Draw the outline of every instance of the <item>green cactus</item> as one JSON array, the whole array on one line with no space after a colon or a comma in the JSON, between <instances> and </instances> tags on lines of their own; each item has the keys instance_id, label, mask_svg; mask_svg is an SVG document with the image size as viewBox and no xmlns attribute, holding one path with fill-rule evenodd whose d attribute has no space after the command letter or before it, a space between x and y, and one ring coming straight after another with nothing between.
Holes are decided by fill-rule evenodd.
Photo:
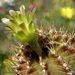
<instances>
[{"instance_id":1,"label":"green cactus","mask_svg":"<svg viewBox=\"0 0 75 75\"><path fill-rule=\"evenodd\" d=\"M29 19L29 16L26 16L26 13L24 11L24 6L21 6L19 12L11 11L10 10L10 15L11 15L9 20L7 19L2 19L3 23L7 24L7 26L11 29L9 29L13 34L15 37L21 41L23 41L23 44L19 44L19 46L14 48L16 52L12 53L12 55L15 59L10 58L10 59L12 62L12 68L14 69L14 73L16 73L13 75L75 75L75 39L73 35L69 35L68 33L63 30L57 31L55 27L46 28L46 30L43 29L45 28L35 28L35 26L33 22L32 21L32 15ZM32 14L31 12L30 15Z\"/></svg>"}]
</instances>

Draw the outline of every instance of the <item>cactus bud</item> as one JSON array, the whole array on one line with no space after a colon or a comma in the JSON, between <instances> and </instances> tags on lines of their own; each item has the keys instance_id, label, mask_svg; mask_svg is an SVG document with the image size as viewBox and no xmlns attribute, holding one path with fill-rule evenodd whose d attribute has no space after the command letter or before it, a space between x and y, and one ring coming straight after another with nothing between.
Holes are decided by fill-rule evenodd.
<instances>
[{"instance_id":1,"label":"cactus bud","mask_svg":"<svg viewBox=\"0 0 75 75\"><path fill-rule=\"evenodd\" d=\"M13 32L14 37L15 37L20 40L26 42L28 42L32 40L34 36L35 30L36 30L35 25L32 20L33 14L35 11L35 9L33 9L33 11L27 15L25 12L25 7L26 6L22 5L21 4L20 11L16 11L12 10L9 11L10 15L10 16L7 17L9 18L2 18L2 22L7 25L7 26L9 29L9 31Z\"/></svg>"}]
</instances>

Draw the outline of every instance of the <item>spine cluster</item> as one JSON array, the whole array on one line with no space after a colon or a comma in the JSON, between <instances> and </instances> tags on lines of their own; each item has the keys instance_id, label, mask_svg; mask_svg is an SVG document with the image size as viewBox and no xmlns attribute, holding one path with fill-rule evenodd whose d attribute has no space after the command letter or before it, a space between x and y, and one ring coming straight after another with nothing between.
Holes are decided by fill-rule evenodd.
<instances>
[{"instance_id":1,"label":"spine cluster","mask_svg":"<svg viewBox=\"0 0 75 75\"><path fill-rule=\"evenodd\" d=\"M16 69L14 70L16 74L17 75L22 75L29 74L33 72L33 68L31 67L29 57L26 57L23 51L25 48L24 44L23 46L22 44L19 48L18 46L18 51L17 49L18 53L14 54L14 56L16 60L13 61L12 59L13 64L12 68Z\"/></svg>"}]
</instances>

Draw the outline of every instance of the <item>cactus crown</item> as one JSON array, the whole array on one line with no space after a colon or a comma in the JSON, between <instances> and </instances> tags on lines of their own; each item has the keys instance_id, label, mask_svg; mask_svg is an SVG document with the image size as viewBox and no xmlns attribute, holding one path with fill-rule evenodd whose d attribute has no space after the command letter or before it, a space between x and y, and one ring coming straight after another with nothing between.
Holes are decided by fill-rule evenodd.
<instances>
[{"instance_id":1,"label":"cactus crown","mask_svg":"<svg viewBox=\"0 0 75 75\"><path fill-rule=\"evenodd\" d=\"M36 30L35 25L32 20L33 19L33 15L35 11L35 7L32 12L27 14L25 12L25 6L23 5L20 6L20 11L16 11L12 10L9 11L10 14L11 15L7 17L9 18L2 18L2 22L6 24L8 27L7 29L11 32L12 32L13 35L18 39L25 42L26 41L27 42L33 39L35 31Z\"/></svg>"}]
</instances>

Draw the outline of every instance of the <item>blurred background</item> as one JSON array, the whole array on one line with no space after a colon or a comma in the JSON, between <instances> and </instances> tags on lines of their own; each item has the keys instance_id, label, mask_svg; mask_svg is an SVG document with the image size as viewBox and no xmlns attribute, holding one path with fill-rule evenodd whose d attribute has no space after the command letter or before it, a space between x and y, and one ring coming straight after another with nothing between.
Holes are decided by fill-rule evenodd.
<instances>
[{"instance_id":1,"label":"blurred background","mask_svg":"<svg viewBox=\"0 0 75 75\"><path fill-rule=\"evenodd\" d=\"M12 37L12 35L5 31L5 26L3 23L2 25L1 18L6 17L7 17L8 14L9 16L9 10L19 10L19 7L23 4L25 5L26 9L26 11L31 11L35 6L37 9L34 15L34 22L38 25L40 25L42 23L45 25L49 24L50 25L54 25L57 29L58 30L61 28L59 27L64 27L65 29L69 29L69 32L73 32L71 31L75 30L75 0L0 0L0 75L11 75L11 74L7 72L5 68L8 54L11 52L9 50L10 46L14 43L11 41L15 41L14 40ZM14 75L13 73L12 75Z\"/></svg>"}]
</instances>

